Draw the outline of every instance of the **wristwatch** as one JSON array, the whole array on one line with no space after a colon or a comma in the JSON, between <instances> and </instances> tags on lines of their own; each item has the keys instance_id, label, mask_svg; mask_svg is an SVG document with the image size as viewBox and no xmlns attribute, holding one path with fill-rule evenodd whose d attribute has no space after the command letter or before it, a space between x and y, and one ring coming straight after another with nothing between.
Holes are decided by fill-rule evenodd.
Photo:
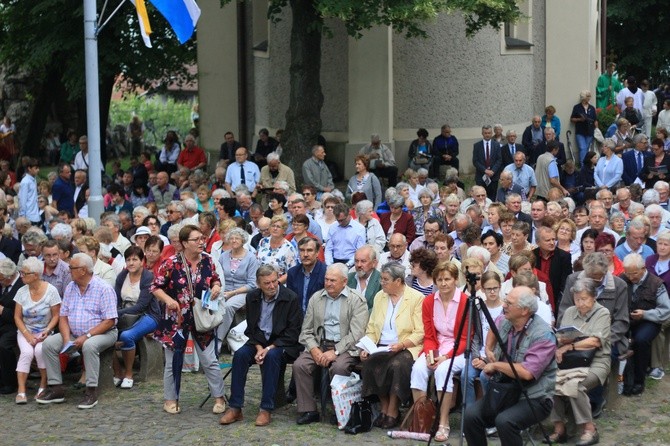
<instances>
[{"instance_id":1,"label":"wristwatch","mask_svg":"<svg viewBox=\"0 0 670 446\"><path fill-rule=\"evenodd\" d=\"M335 355L338 356L340 355L340 353L337 349L335 350L334 351Z\"/></svg>"},{"instance_id":2,"label":"wristwatch","mask_svg":"<svg viewBox=\"0 0 670 446\"><path fill-rule=\"evenodd\" d=\"M90 332L87 332L86 335L86 336L89 340L92 336Z\"/></svg>"}]
</instances>

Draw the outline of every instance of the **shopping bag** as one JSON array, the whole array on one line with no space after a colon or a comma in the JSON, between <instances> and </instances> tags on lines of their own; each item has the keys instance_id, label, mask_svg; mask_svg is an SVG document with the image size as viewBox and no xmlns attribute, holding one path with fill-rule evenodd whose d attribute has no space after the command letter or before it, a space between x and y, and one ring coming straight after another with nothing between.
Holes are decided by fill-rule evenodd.
<instances>
[{"instance_id":1,"label":"shopping bag","mask_svg":"<svg viewBox=\"0 0 670 446\"><path fill-rule=\"evenodd\" d=\"M226 338L229 347L232 355L240 348L245 345L249 338L245 335L245 331L247 327L247 323L246 319L236 326L231 328Z\"/></svg>"},{"instance_id":2,"label":"shopping bag","mask_svg":"<svg viewBox=\"0 0 670 446\"><path fill-rule=\"evenodd\" d=\"M195 350L195 342L190 335L186 342L186 346L184 350L184 359L182 369L183 372L197 372L199 369L199 359L197 354Z\"/></svg>"},{"instance_id":3,"label":"shopping bag","mask_svg":"<svg viewBox=\"0 0 670 446\"><path fill-rule=\"evenodd\" d=\"M338 423L338 429L342 430L348 422L353 402L362 401L362 380L358 374L352 372L350 376L336 375L331 379L331 394Z\"/></svg>"}]
</instances>

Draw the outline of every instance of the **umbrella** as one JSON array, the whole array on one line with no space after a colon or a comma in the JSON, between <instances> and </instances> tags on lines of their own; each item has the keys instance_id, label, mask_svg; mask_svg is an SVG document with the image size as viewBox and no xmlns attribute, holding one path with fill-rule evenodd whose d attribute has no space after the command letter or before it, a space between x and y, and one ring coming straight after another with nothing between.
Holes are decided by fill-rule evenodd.
<instances>
[{"instance_id":1,"label":"umbrella","mask_svg":"<svg viewBox=\"0 0 670 446\"><path fill-rule=\"evenodd\" d=\"M321 403L321 412L322 420L324 420L326 416L326 412L328 396L330 393L330 384L329 367L321 367L320 397ZM321 341L321 347L322 352L327 352L327 347L325 342L325 330L323 326L319 326L317 330L317 334Z\"/></svg>"},{"instance_id":2,"label":"umbrella","mask_svg":"<svg viewBox=\"0 0 670 446\"><path fill-rule=\"evenodd\" d=\"M182 329L177 329L172 338L174 351L172 361L172 368L177 404L177 408L179 408L179 398L181 382L181 377L184 358L184 354L186 343L186 339L184 336Z\"/></svg>"}]
</instances>

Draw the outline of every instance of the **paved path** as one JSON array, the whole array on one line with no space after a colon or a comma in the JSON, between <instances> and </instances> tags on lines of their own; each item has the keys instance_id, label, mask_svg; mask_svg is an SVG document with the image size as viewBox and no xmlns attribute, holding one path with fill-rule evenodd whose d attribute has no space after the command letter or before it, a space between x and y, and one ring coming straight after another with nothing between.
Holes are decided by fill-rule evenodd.
<instances>
[{"instance_id":1,"label":"paved path","mask_svg":"<svg viewBox=\"0 0 670 446\"><path fill-rule=\"evenodd\" d=\"M349 446L382 444L406 446L418 443L401 440L391 440L379 429L356 436L347 435L330 425L318 423L307 426L295 425L296 409L292 404L276 411L271 426L257 429L253 424L258 408L260 389L260 375L257 368L253 368L249 376L250 383L247 387L248 400L244 413L246 420L226 427L218 425L219 416L210 413L213 403L209 402L200 410L198 405L207 394L206 381L203 374L185 374L183 379L181 405L182 413L178 415L168 415L162 411L162 382L137 383L132 390L114 389L103 394L97 407L85 412L76 408L82 393L71 387L76 377L66 376L67 391L65 404L42 406L32 400L35 390L29 390L30 403L24 406L14 405L14 396L0 396L1 444L9 446L48 444L53 445L112 445L116 446L131 445L151 446L156 445L297 445L301 446L345 444ZM601 445L633 445L670 444L670 378L666 377L663 381L648 381L647 391L640 397L621 399L619 407L614 410L607 410L597 423L601 436ZM460 415L452 415L451 423L456 429L460 423ZM452 433L451 445L458 444L457 433ZM491 445L500 443L492 440Z\"/></svg>"}]
</instances>

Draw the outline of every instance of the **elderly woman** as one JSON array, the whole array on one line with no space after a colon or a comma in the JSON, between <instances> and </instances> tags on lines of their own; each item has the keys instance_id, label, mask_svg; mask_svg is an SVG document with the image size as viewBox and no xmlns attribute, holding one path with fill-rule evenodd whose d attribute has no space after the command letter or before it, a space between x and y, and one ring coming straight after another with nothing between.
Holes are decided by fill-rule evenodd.
<instances>
[{"instance_id":1,"label":"elderly woman","mask_svg":"<svg viewBox=\"0 0 670 446\"><path fill-rule=\"evenodd\" d=\"M144 243L143 253L144 251L144 268L152 272L155 276L158 272L161 262L159 261L164 248L164 242L158 237L151 234Z\"/></svg>"},{"instance_id":2,"label":"elderly woman","mask_svg":"<svg viewBox=\"0 0 670 446\"><path fill-rule=\"evenodd\" d=\"M422 236L423 235L425 222L430 218L438 219L441 223L441 227L444 220L444 215L437 205L433 205L434 196L433 192L428 188L423 188L418 194L420 206L415 207L411 212L414 220L416 230L415 232L417 237Z\"/></svg>"},{"instance_id":3,"label":"elderly woman","mask_svg":"<svg viewBox=\"0 0 670 446\"><path fill-rule=\"evenodd\" d=\"M439 207L443 210L444 220L444 228L446 233L452 232L455 229L454 224L454 220L456 216L459 212L460 200L455 194L449 194L441 198L441 203Z\"/></svg>"},{"instance_id":4,"label":"elderly woman","mask_svg":"<svg viewBox=\"0 0 670 446\"><path fill-rule=\"evenodd\" d=\"M438 401L442 396L443 386L446 380L446 390L440 411L439 426L435 436L436 441L442 443L448 440L450 428L449 423L449 410L452 404L453 376L465 367L464 353L467 342L467 331L463 330L456 350L456 336L464 318L467 302L467 298L457 286L459 272L456 266L450 263L441 263L433 269L433 279L437 285L437 291L429 295L423 300L422 309L422 318L425 335L422 354L416 359L412 368L411 379L411 388L414 402L426 396L429 376L435 373L435 383L438 393ZM446 375L452 359L454 357L451 375Z\"/></svg>"},{"instance_id":5,"label":"elderly woman","mask_svg":"<svg viewBox=\"0 0 670 446\"><path fill-rule=\"evenodd\" d=\"M129 389L133 387L133 366L136 350L136 343L146 335L155 331L162 316L158 303L149 290L154 278L154 274L143 267L145 256L143 250L137 246L132 246L124 252L126 267L116 278L115 289L118 301L119 331L119 340L117 344L122 352L125 371L123 370L116 354L113 356L114 384L124 389Z\"/></svg>"},{"instance_id":6,"label":"elderly woman","mask_svg":"<svg viewBox=\"0 0 670 446\"><path fill-rule=\"evenodd\" d=\"M536 247L528 241L528 237L530 234L530 226L527 222L518 221L512 225L511 236L511 243L503 245L502 252L511 256L524 251L532 251Z\"/></svg>"},{"instance_id":7,"label":"elderly woman","mask_svg":"<svg viewBox=\"0 0 670 446\"><path fill-rule=\"evenodd\" d=\"M382 215L380 218L380 222L388 241L393 233L400 233L406 235L408 246L416 238L416 228L413 217L409 212L403 211L403 207L406 199L402 195L397 195L388 200L389 206L391 211Z\"/></svg>"},{"instance_id":8,"label":"elderly woman","mask_svg":"<svg viewBox=\"0 0 670 446\"><path fill-rule=\"evenodd\" d=\"M620 259L615 255L616 241L613 235L603 232L598 235L595 240L595 251L605 254L605 255L609 262L609 266L608 271L616 276L621 275L624 271L623 265Z\"/></svg>"},{"instance_id":9,"label":"elderly woman","mask_svg":"<svg viewBox=\"0 0 670 446\"><path fill-rule=\"evenodd\" d=\"M211 189L203 184L198 187L196 191L197 196L196 201L198 208L198 212L211 211L215 211L215 205L214 201L211 196Z\"/></svg>"},{"instance_id":10,"label":"elderly woman","mask_svg":"<svg viewBox=\"0 0 670 446\"><path fill-rule=\"evenodd\" d=\"M174 351L185 347L186 340L190 334L195 341L195 349L209 385L211 395L215 398L214 413L221 413L225 412L224 385L215 350L215 331L197 332L193 311L194 298L201 296L202 291L210 290L212 299L218 298L221 290L221 282L217 274L211 257L204 253L205 238L196 225L186 225L179 231L179 239L183 247L183 251L162 263L150 289L154 296L163 304L168 315L168 323L163 324L156 333L157 339L165 345L164 395L164 412L177 415L180 411L172 367Z\"/></svg>"},{"instance_id":11,"label":"elderly woman","mask_svg":"<svg viewBox=\"0 0 670 446\"><path fill-rule=\"evenodd\" d=\"M577 231L575 223L571 219L562 219L555 224L552 229L557 233L557 248L561 249L571 254L573 264L581 254L580 246L575 243L576 231Z\"/></svg>"},{"instance_id":12,"label":"elderly woman","mask_svg":"<svg viewBox=\"0 0 670 446\"><path fill-rule=\"evenodd\" d=\"M561 122L558 116L556 116L556 108L552 105L548 105L545 109L545 115L542 116L541 121L541 127L544 129L548 128L552 128L555 132L556 140L558 140L561 132Z\"/></svg>"},{"instance_id":13,"label":"elderly woman","mask_svg":"<svg viewBox=\"0 0 670 446\"><path fill-rule=\"evenodd\" d=\"M15 294L14 322L17 328L17 340L20 351L20 355L16 369L18 384L18 393L15 399L16 404L27 404L26 387L27 378L33 358L36 360L41 379L36 398L47 388L47 378L46 367L42 352L42 343L53 331L58 325L61 300L57 288L43 280L41 276L44 270L44 263L35 257L29 257L22 263L19 273L24 284ZM15 269L14 264L8 260L3 260L8 263L1 265ZM4 276L8 272L0 267L0 271Z\"/></svg>"},{"instance_id":14,"label":"elderly woman","mask_svg":"<svg viewBox=\"0 0 670 446\"><path fill-rule=\"evenodd\" d=\"M244 247L249 239L249 234L239 228L233 228L227 233L226 239L232 249L223 251L219 258L219 262L224 272L225 286L223 293L223 310L224 318L218 329L219 338L223 340L231 326L236 312L245 305L246 294L256 288L256 272L260 265L254 254Z\"/></svg>"},{"instance_id":15,"label":"elderly woman","mask_svg":"<svg viewBox=\"0 0 670 446\"><path fill-rule=\"evenodd\" d=\"M612 189L620 183L622 179L623 169L623 163L622 159L615 155L614 150L616 143L611 139L607 139L603 142L602 151L603 156L597 162L594 173L595 186L600 189Z\"/></svg>"},{"instance_id":16,"label":"elderly woman","mask_svg":"<svg viewBox=\"0 0 670 446\"><path fill-rule=\"evenodd\" d=\"M411 211L415 206L415 198L418 203L418 196L416 196L416 190L412 189L409 183L405 182L399 182L396 186L396 191L398 195L402 196L404 200L403 203L406 209ZM418 184L418 175L415 171L416 177L416 184ZM415 191L414 197L412 197L412 191Z\"/></svg>"},{"instance_id":17,"label":"elderly woman","mask_svg":"<svg viewBox=\"0 0 670 446\"><path fill-rule=\"evenodd\" d=\"M373 216L373 203L368 200L362 200L356 204L356 213L358 222L365 228L367 244L372 245L379 255L383 252L386 245L386 236L380 222Z\"/></svg>"},{"instance_id":18,"label":"elderly woman","mask_svg":"<svg viewBox=\"0 0 670 446\"><path fill-rule=\"evenodd\" d=\"M353 194L359 192L364 193L366 198L374 203L375 208L381 203L383 198L381 186L379 180L374 173L369 172L370 159L365 155L357 155L355 158L355 164L356 174L351 177L348 184L345 196L350 200Z\"/></svg>"},{"instance_id":19,"label":"elderly woman","mask_svg":"<svg viewBox=\"0 0 670 446\"><path fill-rule=\"evenodd\" d=\"M281 284L285 284L287 277L286 273L289 269L297 264L299 258L297 250L289 241L285 239L288 223L285 217L280 215L271 218L270 236L262 239L259 243L257 254L258 261L262 264L269 264L275 266L279 274L279 280Z\"/></svg>"},{"instance_id":20,"label":"elderly woman","mask_svg":"<svg viewBox=\"0 0 670 446\"><path fill-rule=\"evenodd\" d=\"M626 218L623 213L612 210L611 214L609 218L609 228L620 236L625 236L626 228Z\"/></svg>"},{"instance_id":21,"label":"elderly woman","mask_svg":"<svg viewBox=\"0 0 670 446\"><path fill-rule=\"evenodd\" d=\"M409 401L411 397L410 380L412 366L422 349L424 334L422 311L423 295L405 285L405 268L397 263L388 263L381 267L381 291L375 296L366 334L376 345L386 347L387 351L371 355L365 350L361 352L363 389L363 397L377 395L381 402L381 413L373 424L384 429L392 429L400 423L399 408L401 403Z\"/></svg>"},{"instance_id":22,"label":"elderly woman","mask_svg":"<svg viewBox=\"0 0 670 446\"><path fill-rule=\"evenodd\" d=\"M660 235L668 231L668 230L663 223L663 218L664 210L657 204L651 204L645 207L644 214L650 221L650 226L649 239L657 240Z\"/></svg>"},{"instance_id":23,"label":"elderly woman","mask_svg":"<svg viewBox=\"0 0 670 446\"><path fill-rule=\"evenodd\" d=\"M437 256L433 250L429 250L425 248L419 248L412 251L410 255L411 275L406 278L406 284L415 290L426 296L436 292L437 288L433 278L434 274L433 272L438 263Z\"/></svg>"},{"instance_id":24,"label":"elderly woman","mask_svg":"<svg viewBox=\"0 0 670 446\"><path fill-rule=\"evenodd\" d=\"M559 369L557 376L557 387L550 419L554 424L554 433L549 437L552 442L565 443L568 438L566 427L568 411L568 404L571 408L576 424L581 426L581 435L577 445L589 445L598 443L599 437L592 415L588 392L598 385L603 385L610 371L610 312L596 301L597 294L596 283L591 279L581 278L576 280L571 289L574 305L566 309L560 327L577 327L584 335L577 338L563 337L558 332L557 337L559 346L556 351L556 359ZM570 352L588 350L596 349L591 365L581 368L566 368ZM569 389L572 380L578 381L576 389Z\"/></svg>"},{"instance_id":25,"label":"elderly woman","mask_svg":"<svg viewBox=\"0 0 670 446\"><path fill-rule=\"evenodd\" d=\"M143 250L146 242L149 237L151 237L151 233L149 229L144 226L140 226L130 238L130 242L137 246Z\"/></svg>"}]
</instances>

